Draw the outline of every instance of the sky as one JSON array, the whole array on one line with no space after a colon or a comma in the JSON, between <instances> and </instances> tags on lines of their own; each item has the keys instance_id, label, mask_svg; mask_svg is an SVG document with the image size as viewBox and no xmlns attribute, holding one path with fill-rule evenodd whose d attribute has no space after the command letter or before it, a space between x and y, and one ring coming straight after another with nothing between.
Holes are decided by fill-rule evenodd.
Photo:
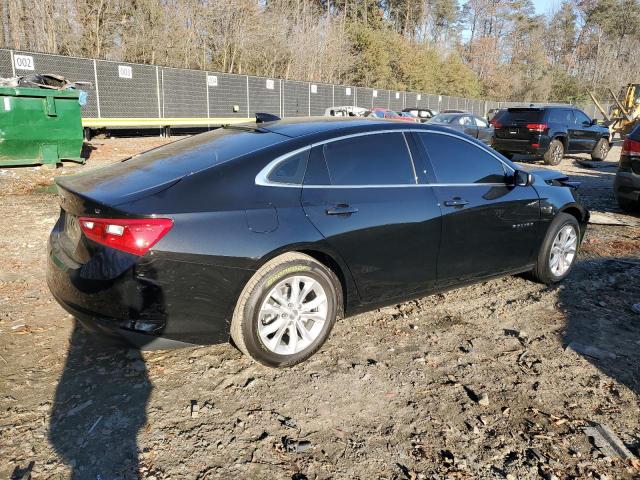
<instances>
[{"instance_id":1,"label":"sky","mask_svg":"<svg viewBox=\"0 0 640 480\"><path fill-rule=\"evenodd\" d=\"M561 4L560 0L532 0L534 4L537 14L546 14L558 7Z\"/></svg>"}]
</instances>

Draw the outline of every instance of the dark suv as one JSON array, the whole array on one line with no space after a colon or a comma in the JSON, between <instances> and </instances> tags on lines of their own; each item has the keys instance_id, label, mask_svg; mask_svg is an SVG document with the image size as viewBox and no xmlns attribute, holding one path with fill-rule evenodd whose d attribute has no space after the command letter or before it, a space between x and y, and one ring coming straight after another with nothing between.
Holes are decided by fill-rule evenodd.
<instances>
[{"instance_id":1,"label":"dark suv","mask_svg":"<svg viewBox=\"0 0 640 480\"><path fill-rule=\"evenodd\" d=\"M510 159L515 153L541 156L548 165L559 165L565 153L590 153L593 160L604 160L610 151L609 131L606 127L599 125L579 109L569 106L546 106L542 107L512 108L501 110L491 121L495 129L492 146Z\"/></svg>"},{"instance_id":2,"label":"dark suv","mask_svg":"<svg viewBox=\"0 0 640 480\"><path fill-rule=\"evenodd\" d=\"M614 182L614 192L620 207L626 210L640 210L640 124L625 138L620 157L619 166Z\"/></svg>"}]
</instances>

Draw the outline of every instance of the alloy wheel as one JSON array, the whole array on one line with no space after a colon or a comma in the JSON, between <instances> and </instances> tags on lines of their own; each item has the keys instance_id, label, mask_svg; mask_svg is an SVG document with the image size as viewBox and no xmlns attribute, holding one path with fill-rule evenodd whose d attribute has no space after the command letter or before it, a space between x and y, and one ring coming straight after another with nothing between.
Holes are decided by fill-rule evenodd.
<instances>
[{"instance_id":1,"label":"alloy wheel","mask_svg":"<svg viewBox=\"0 0 640 480\"><path fill-rule=\"evenodd\" d=\"M552 273L558 278L563 275L570 269L576 254L578 239L577 233L573 225L565 225L557 234L553 242L549 259L549 266Z\"/></svg>"},{"instance_id":2,"label":"alloy wheel","mask_svg":"<svg viewBox=\"0 0 640 480\"><path fill-rule=\"evenodd\" d=\"M320 335L327 320L328 308L327 295L321 284L311 277L299 275L282 280L269 291L261 306L258 317L258 334L263 345L271 352L282 355L290 355L298 353L310 346Z\"/></svg>"}]
</instances>

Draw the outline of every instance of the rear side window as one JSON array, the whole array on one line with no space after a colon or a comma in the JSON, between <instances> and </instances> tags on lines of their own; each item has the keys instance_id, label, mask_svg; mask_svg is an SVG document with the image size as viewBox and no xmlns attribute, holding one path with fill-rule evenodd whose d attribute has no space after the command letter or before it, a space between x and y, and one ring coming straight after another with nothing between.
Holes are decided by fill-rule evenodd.
<instances>
[{"instance_id":1,"label":"rear side window","mask_svg":"<svg viewBox=\"0 0 640 480\"><path fill-rule=\"evenodd\" d=\"M305 150L292 156L280 163L269 173L268 178L271 181L277 183L301 185L305 172L309 150Z\"/></svg>"},{"instance_id":2,"label":"rear side window","mask_svg":"<svg viewBox=\"0 0 640 480\"><path fill-rule=\"evenodd\" d=\"M464 184L505 183L505 172L503 164L490 154L481 148L461 139L447 135L426 133L418 133L419 137L426 150L438 183L453 184Z\"/></svg>"},{"instance_id":3,"label":"rear side window","mask_svg":"<svg viewBox=\"0 0 640 480\"><path fill-rule=\"evenodd\" d=\"M543 111L536 109L509 109L500 116L500 123L536 123L540 121L542 117Z\"/></svg>"},{"instance_id":4,"label":"rear side window","mask_svg":"<svg viewBox=\"0 0 640 480\"><path fill-rule=\"evenodd\" d=\"M549 109L548 120L551 123L567 124L567 119L566 110L560 109L551 109L550 111Z\"/></svg>"},{"instance_id":5,"label":"rear side window","mask_svg":"<svg viewBox=\"0 0 640 480\"><path fill-rule=\"evenodd\" d=\"M349 138L328 143L324 145L324 155L332 185L393 185L416 184L415 176L406 142L402 133L384 133L367 135Z\"/></svg>"}]
</instances>

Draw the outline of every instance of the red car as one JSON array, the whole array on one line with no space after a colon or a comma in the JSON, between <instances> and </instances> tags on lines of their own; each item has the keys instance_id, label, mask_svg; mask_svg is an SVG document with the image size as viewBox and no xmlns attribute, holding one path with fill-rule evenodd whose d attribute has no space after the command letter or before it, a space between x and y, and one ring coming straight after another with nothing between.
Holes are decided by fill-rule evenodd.
<instances>
[{"instance_id":1,"label":"red car","mask_svg":"<svg viewBox=\"0 0 640 480\"><path fill-rule=\"evenodd\" d=\"M416 119L412 117L408 117L402 116L395 112L385 108L377 107L379 108L373 108L367 116L372 116L387 119L398 120L412 123L416 123Z\"/></svg>"}]
</instances>

